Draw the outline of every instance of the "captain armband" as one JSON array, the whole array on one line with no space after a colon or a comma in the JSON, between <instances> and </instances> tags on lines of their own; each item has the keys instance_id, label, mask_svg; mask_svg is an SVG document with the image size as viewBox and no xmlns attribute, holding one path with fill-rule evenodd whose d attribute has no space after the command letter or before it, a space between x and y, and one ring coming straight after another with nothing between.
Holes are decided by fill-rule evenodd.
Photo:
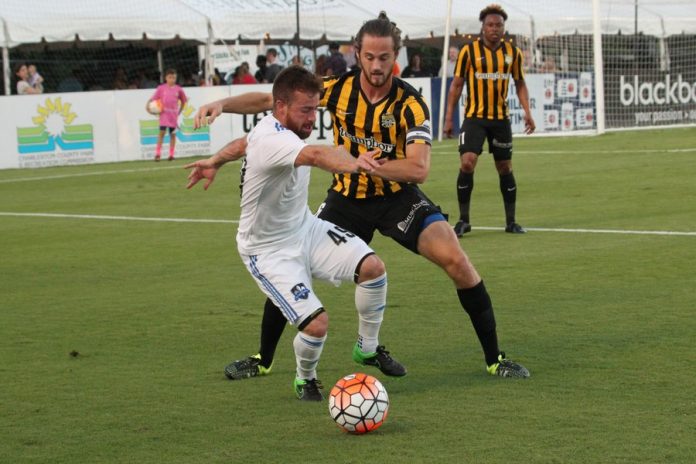
<instances>
[{"instance_id":1,"label":"captain armband","mask_svg":"<svg viewBox=\"0 0 696 464\"><path fill-rule=\"evenodd\" d=\"M422 125L411 128L408 132L406 136L406 144L415 143L425 143L429 145L431 144L432 140L430 125L430 122L426 120Z\"/></svg>"}]
</instances>

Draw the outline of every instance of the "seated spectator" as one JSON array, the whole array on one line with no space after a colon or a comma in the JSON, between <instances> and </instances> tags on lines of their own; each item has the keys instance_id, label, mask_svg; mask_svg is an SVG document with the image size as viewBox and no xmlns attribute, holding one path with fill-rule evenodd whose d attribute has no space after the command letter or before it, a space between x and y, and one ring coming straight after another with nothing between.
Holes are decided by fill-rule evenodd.
<instances>
[{"instance_id":1,"label":"seated spectator","mask_svg":"<svg viewBox=\"0 0 696 464\"><path fill-rule=\"evenodd\" d=\"M71 75L67 77L60 81L57 88L57 92L80 92L84 90L84 87L82 83L78 78L79 70L73 68Z\"/></svg>"},{"instance_id":2,"label":"seated spectator","mask_svg":"<svg viewBox=\"0 0 696 464\"><path fill-rule=\"evenodd\" d=\"M340 47L338 43L332 42L329 46L330 54L326 61L326 67L325 65L324 75L340 75L344 74L347 70L347 63L344 57L339 50Z\"/></svg>"},{"instance_id":3,"label":"seated spectator","mask_svg":"<svg viewBox=\"0 0 696 464\"><path fill-rule=\"evenodd\" d=\"M422 56L418 53L414 53L411 57L409 64L402 72L401 75L402 78L419 77L432 77L431 73L422 67Z\"/></svg>"},{"instance_id":4,"label":"seated spectator","mask_svg":"<svg viewBox=\"0 0 696 464\"><path fill-rule=\"evenodd\" d=\"M118 67L115 72L114 79L112 86L114 90L122 90L128 88L128 81L126 72L123 67Z\"/></svg>"},{"instance_id":5,"label":"seated spectator","mask_svg":"<svg viewBox=\"0 0 696 464\"><path fill-rule=\"evenodd\" d=\"M266 55L258 55L256 59L256 65L258 69L257 70L254 76L258 83L264 83L264 77L266 70L267 64Z\"/></svg>"},{"instance_id":6,"label":"seated spectator","mask_svg":"<svg viewBox=\"0 0 696 464\"><path fill-rule=\"evenodd\" d=\"M232 80L232 84L256 84L257 82L255 78L251 74L249 69L249 65L247 62L243 62L240 66L238 66L235 70L234 76Z\"/></svg>"}]
</instances>

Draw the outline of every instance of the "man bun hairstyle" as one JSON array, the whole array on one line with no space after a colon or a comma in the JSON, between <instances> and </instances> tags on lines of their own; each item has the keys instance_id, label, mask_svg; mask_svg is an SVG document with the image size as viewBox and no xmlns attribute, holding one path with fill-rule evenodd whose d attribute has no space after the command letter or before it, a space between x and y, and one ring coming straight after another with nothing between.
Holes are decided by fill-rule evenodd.
<instances>
[{"instance_id":1,"label":"man bun hairstyle","mask_svg":"<svg viewBox=\"0 0 696 464\"><path fill-rule=\"evenodd\" d=\"M289 103L291 102L293 92L298 91L309 94L320 94L323 90L323 81L316 75L302 66L292 65L280 71L273 83L272 92L274 104L279 100Z\"/></svg>"},{"instance_id":2,"label":"man bun hairstyle","mask_svg":"<svg viewBox=\"0 0 696 464\"><path fill-rule=\"evenodd\" d=\"M381 11L376 19L369 20L364 23L358 32L355 42L355 47L358 51L361 49L363 38L365 34L377 37L392 37L394 44L394 51L398 51L402 47L401 35L401 31L394 22L390 21L385 11Z\"/></svg>"},{"instance_id":3,"label":"man bun hairstyle","mask_svg":"<svg viewBox=\"0 0 696 464\"><path fill-rule=\"evenodd\" d=\"M502 16L503 20L507 22L508 16L504 9L503 9L501 5L497 4L491 4L487 6L480 12L479 19L482 22L484 22L487 15L492 14L496 14Z\"/></svg>"}]
</instances>

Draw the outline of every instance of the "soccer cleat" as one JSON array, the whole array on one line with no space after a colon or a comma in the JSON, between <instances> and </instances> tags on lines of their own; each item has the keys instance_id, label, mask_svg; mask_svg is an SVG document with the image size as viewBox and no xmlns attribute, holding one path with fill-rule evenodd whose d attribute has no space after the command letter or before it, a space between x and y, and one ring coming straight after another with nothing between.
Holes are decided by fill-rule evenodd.
<instances>
[{"instance_id":1,"label":"soccer cleat","mask_svg":"<svg viewBox=\"0 0 696 464\"><path fill-rule=\"evenodd\" d=\"M226 366L224 370L226 377L231 380L240 380L253 377L270 374L272 365L267 368L260 364L261 357L259 353L241 360L237 360Z\"/></svg>"},{"instance_id":2,"label":"soccer cleat","mask_svg":"<svg viewBox=\"0 0 696 464\"><path fill-rule=\"evenodd\" d=\"M352 357L355 362L359 364L377 367L385 375L397 377L405 376L407 372L406 368L397 361L391 357L383 345L378 346L374 353L363 353L357 343L356 343L353 350Z\"/></svg>"},{"instance_id":3,"label":"soccer cleat","mask_svg":"<svg viewBox=\"0 0 696 464\"><path fill-rule=\"evenodd\" d=\"M176 158L172 155L171 155L168 157L168 161L172 161Z\"/></svg>"},{"instance_id":4,"label":"soccer cleat","mask_svg":"<svg viewBox=\"0 0 696 464\"><path fill-rule=\"evenodd\" d=\"M517 378L529 378L531 373L523 366L506 358L504 352L501 352L498 357L498 362L487 367L488 374L495 375L502 377Z\"/></svg>"},{"instance_id":5,"label":"soccer cleat","mask_svg":"<svg viewBox=\"0 0 696 464\"><path fill-rule=\"evenodd\" d=\"M515 234L522 234L526 233L526 231L523 227L518 224L514 222L507 224L506 229L505 227L505 232Z\"/></svg>"},{"instance_id":6,"label":"soccer cleat","mask_svg":"<svg viewBox=\"0 0 696 464\"><path fill-rule=\"evenodd\" d=\"M309 379L311 380L295 378L293 383L295 392L298 398L299 399L305 401L321 401L324 399L320 389L324 388L323 387L320 381L316 379Z\"/></svg>"},{"instance_id":7,"label":"soccer cleat","mask_svg":"<svg viewBox=\"0 0 696 464\"><path fill-rule=\"evenodd\" d=\"M455 224L454 229L454 231L457 237L461 237L465 234L471 231L471 226L469 223L462 221L464 220L460 220Z\"/></svg>"},{"instance_id":8,"label":"soccer cleat","mask_svg":"<svg viewBox=\"0 0 696 464\"><path fill-rule=\"evenodd\" d=\"M156 155L154 159L155 162L159 162L160 160L160 155Z\"/></svg>"}]
</instances>

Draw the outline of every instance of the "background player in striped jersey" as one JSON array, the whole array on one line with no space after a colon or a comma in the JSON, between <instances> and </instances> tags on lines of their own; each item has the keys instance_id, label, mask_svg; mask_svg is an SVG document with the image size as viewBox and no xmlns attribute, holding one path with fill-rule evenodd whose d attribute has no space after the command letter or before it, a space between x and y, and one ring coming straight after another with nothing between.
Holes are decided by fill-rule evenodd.
<instances>
[{"instance_id":1,"label":"background player in striped jersey","mask_svg":"<svg viewBox=\"0 0 696 464\"><path fill-rule=\"evenodd\" d=\"M510 75L515 82L518 98L524 110L525 133L531 134L536 128L530 111L528 90L524 81L523 66L523 55L520 49L504 40L506 13L499 5L492 4L481 10L479 18L482 23L481 37L461 48L448 96L446 115L443 131L448 137L452 136L452 116L466 81L467 97L464 117L459 136L460 170L457 181L457 194L460 212L460 217L454 228L456 235L460 237L471 230L470 219L470 202L474 184L474 171L485 140L494 158L500 181L500 189L504 201L506 224L505 231L509 233L524 233L525 231L516 221L515 215L517 186L512 170L512 134L507 101Z\"/></svg>"},{"instance_id":2,"label":"background player in striped jersey","mask_svg":"<svg viewBox=\"0 0 696 464\"><path fill-rule=\"evenodd\" d=\"M366 22L357 34L355 46L359 67L342 76L325 79L321 103L332 113L335 144L346 148L355 157L376 147L382 151L379 159L382 164L371 173L336 173L325 201L318 211L318 216L354 233L369 243L376 230L441 267L453 281L461 305L469 315L484 352L488 373L505 377L529 377L527 369L505 357L498 347L496 326L492 303L483 281L463 250L441 211L416 185L426 180L430 168L431 138L429 108L413 86L393 76L392 72L401 43L400 30L382 12L378 18ZM267 300L262 323L260 350L258 354L232 363L224 370L229 379L240 379L269 373L276 348L286 322L271 302ZM268 94L251 93L217 101L200 108L195 121L196 127L207 124L223 112L242 113L257 113L269 109L271 102ZM377 367L386 375L401 376L406 374L406 369L390 357L382 345L369 353L357 343L353 350L353 359L358 363Z\"/></svg>"}]
</instances>

